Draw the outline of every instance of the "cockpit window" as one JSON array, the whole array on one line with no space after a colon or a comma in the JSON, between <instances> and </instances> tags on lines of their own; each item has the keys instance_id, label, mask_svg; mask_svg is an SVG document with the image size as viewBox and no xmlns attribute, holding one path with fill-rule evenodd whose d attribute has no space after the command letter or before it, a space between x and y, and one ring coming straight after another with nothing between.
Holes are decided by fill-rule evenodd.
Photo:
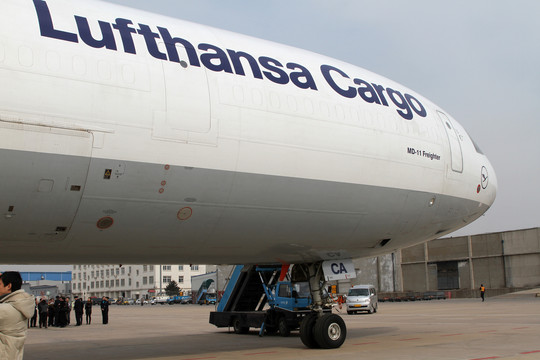
<instances>
[{"instance_id":1,"label":"cockpit window","mask_svg":"<svg viewBox=\"0 0 540 360\"><path fill-rule=\"evenodd\" d=\"M470 135L470 134L467 133L467 134L469 138L473 144L477 153L484 155L483 151L481 149L478 145Z\"/></svg>"},{"instance_id":2,"label":"cockpit window","mask_svg":"<svg viewBox=\"0 0 540 360\"><path fill-rule=\"evenodd\" d=\"M479 154L484 154L483 152L474 140L471 137L471 140L476 150Z\"/></svg>"}]
</instances>

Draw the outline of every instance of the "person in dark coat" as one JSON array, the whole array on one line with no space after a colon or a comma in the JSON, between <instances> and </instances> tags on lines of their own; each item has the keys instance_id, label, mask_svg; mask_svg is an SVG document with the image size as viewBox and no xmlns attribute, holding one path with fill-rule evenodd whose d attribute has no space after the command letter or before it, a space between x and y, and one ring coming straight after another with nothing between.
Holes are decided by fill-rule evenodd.
<instances>
[{"instance_id":1,"label":"person in dark coat","mask_svg":"<svg viewBox=\"0 0 540 360\"><path fill-rule=\"evenodd\" d=\"M101 306L102 318L103 324L108 324L108 320L109 304L108 297L107 299L104 295L101 302Z\"/></svg>"},{"instance_id":2,"label":"person in dark coat","mask_svg":"<svg viewBox=\"0 0 540 360\"><path fill-rule=\"evenodd\" d=\"M60 299L59 305L58 322L58 326L63 328L67 326L68 324L67 316L68 312L67 305L68 307L67 302L65 296Z\"/></svg>"},{"instance_id":3,"label":"person in dark coat","mask_svg":"<svg viewBox=\"0 0 540 360\"><path fill-rule=\"evenodd\" d=\"M34 312L32 317L30 320L29 328L30 327L37 327L37 323L38 307L38 300L36 297L35 301Z\"/></svg>"},{"instance_id":4,"label":"person in dark coat","mask_svg":"<svg viewBox=\"0 0 540 360\"><path fill-rule=\"evenodd\" d=\"M82 299L77 296L75 296L74 308L76 319L76 326L78 326L82 325L82 320L84 308L84 305Z\"/></svg>"},{"instance_id":5,"label":"person in dark coat","mask_svg":"<svg viewBox=\"0 0 540 360\"><path fill-rule=\"evenodd\" d=\"M60 296L56 296L56 298L54 302L54 312L55 310L54 319L54 326L57 327L59 326L59 318L61 307L61 301Z\"/></svg>"},{"instance_id":6,"label":"person in dark coat","mask_svg":"<svg viewBox=\"0 0 540 360\"><path fill-rule=\"evenodd\" d=\"M48 326L54 326L55 316L55 304L54 306L55 301L52 299L50 299L48 305Z\"/></svg>"},{"instance_id":7,"label":"person in dark coat","mask_svg":"<svg viewBox=\"0 0 540 360\"><path fill-rule=\"evenodd\" d=\"M91 298L90 299L89 297L84 306L85 310L86 318L86 325L91 324L92 304L93 306Z\"/></svg>"},{"instance_id":8,"label":"person in dark coat","mask_svg":"<svg viewBox=\"0 0 540 360\"><path fill-rule=\"evenodd\" d=\"M47 322L49 307L46 299L42 298L40 302L38 303L39 323L39 328L47 328L48 326Z\"/></svg>"}]
</instances>

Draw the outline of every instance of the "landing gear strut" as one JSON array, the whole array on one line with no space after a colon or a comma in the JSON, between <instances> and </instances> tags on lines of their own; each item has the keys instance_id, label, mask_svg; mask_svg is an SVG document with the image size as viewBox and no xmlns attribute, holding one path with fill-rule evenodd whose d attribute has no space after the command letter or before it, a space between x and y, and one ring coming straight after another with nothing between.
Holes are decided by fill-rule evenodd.
<instances>
[{"instance_id":1,"label":"landing gear strut","mask_svg":"<svg viewBox=\"0 0 540 360\"><path fill-rule=\"evenodd\" d=\"M323 298L324 278L321 263L308 264L301 265L301 271L309 278L310 290L313 301L312 313L305 317L302 321L300 328L300 336L303 343L310 348L321 348L328 349L341 347L345 340L347 331L345 323L341 317L332 313L324 312L323 307Z\"/></svg>"}]
</instances>

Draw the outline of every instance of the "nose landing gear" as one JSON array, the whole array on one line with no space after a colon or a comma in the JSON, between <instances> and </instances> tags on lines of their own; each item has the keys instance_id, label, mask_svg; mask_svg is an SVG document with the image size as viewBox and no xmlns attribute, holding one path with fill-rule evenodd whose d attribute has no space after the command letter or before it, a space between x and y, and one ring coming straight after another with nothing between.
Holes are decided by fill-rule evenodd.
<instances>
[{"instance_id":1,"label":"nose landing gear","mask_svg":"<svg viewBox=\"0 0 540 360\"><path fill-rule=\"evenodd\" d=\"M347 330L344 320L338 315L331 313L331 306L329 312L324 306L322 293L324 286L324 278L321 263L301 265L304 274L309 276L310 290L313 301L312 313L303 318L300 328L300 337L305 346L312 348L319 348L328 349L340 347L344 342L346 338Z\"/></svg>"}]
</instances>

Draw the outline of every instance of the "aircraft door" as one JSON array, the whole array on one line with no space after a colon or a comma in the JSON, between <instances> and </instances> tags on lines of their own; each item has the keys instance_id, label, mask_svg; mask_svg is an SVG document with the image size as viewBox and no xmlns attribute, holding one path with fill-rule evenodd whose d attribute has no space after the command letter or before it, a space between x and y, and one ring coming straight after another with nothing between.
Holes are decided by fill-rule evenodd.
<instances>
[{"instance_id":1,"label":"aircraft door","mask_svg":"<svg viewBox=\"0 0 540 360\"><path fill-rule=\"evenodd\" d=\"M78 209L86 183L93 143L93 136L90 132L0 121L0 229L0 243L4 246L14 246L21 247L64 240L69 232Z\"/></svg>"},{"instance_id":2,"label":"aircraft door","mask_svg":"<svg viewBox=\"0 0 540 360\"><path fill-rule=\"evenodd\" d=\"M442 122L446 132L449 141L451 156L451 167L454 172L463 172L463 158L461 146L457 132L453 125L452 121L443 113L439 111L437 111L438 116Z\"/></svg>"}]
</instances>

